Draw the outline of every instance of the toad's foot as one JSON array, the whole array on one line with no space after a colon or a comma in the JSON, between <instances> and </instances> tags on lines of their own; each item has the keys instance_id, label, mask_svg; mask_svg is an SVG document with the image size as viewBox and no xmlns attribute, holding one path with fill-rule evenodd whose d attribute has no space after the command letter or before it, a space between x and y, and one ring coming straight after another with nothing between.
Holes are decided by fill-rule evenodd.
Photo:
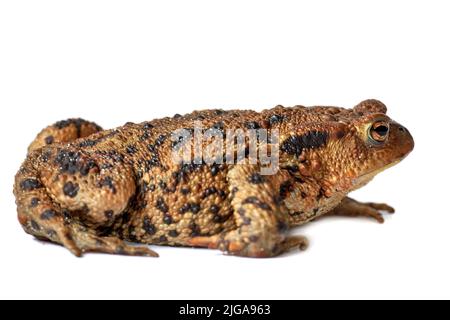
<instances>
[{"instance_id":1,"label":"toad's foot","mask_svg":"<svg viewBox=\"0 0 450 320\"><path fill-rule=\"evenodd\" d=\"M348 197L345 197L342 201L338 206L329 212L322 216L334 216L365 217L369 217L374 219L380 223L384 223L384 218L380 210L391 214L395 212L394 208L386 204L378 203L362 203Z\"/></svg>"},{"instance_id":2,"label":"toad's foot","mask_svg":"<svg viewBox=\"0 0 450 320\"><path fill-rule=\"evenodd\" d=\"M115 254L122 255L137 256L158 257L158 254L145 246L133 246L118 238L112 237L101 237L85 227L75 223L68 225L64 224L59 226L56 221L53 225L53 229L45 234L37 234L34 232L36 238L40 240L52 241L60 244L67 248L71 253L80 258L84 253L91 252Z\"/></svg>"},{"instance_id":3,"label":"toad's foot","mask_svg":"<svg viewBox=\"0 0 450 320\"><path fill-rule=\"evenodd\" d=\"M82 253L89 252L105 253L123 255L135 256L158 257L157 253L145 246L133 246L118 238L114 237L100 237L85 230L81 226L81 229L71 233L72 243L65 243L64 245L73 253L77 256L81 256Z\"/></svg>"},{"instance_id":4,"label":"toad's foot","mask_svg":"<svg viewBox=\"0 0 450 320\"><path fill-rule=\"evenodd\" d=\"M252 236L247 239L241 236L236 232L232 231L227 234L203 237L195 237L190 240L190 245L197 247L203 247L211 249L219 249L230 255L233 255L259 258L275 256L289 251L296 248L302 251L307 249L309 242L305 236L290 236L281 242L273 246L271 240L267 241L264 240L260 237ZM266 249L270 246L270 251ZM267 242L268 246L263 244Z\"/></svg>"}]
</instances>

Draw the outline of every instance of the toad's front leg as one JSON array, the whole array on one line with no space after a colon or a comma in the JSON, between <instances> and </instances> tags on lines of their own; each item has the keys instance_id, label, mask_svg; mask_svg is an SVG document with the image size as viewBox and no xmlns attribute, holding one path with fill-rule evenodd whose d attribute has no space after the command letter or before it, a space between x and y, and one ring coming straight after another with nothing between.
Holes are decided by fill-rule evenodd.
<instances>
[{"instance_id":1,"label":"toad's front leg","mask_svg":"<svg viewBox=\"0 0 450 320\"><path fill-rule=\"evenodd\" d=\"M194 237L189 243L194 246L217 248L229 254L250 257L269 257L278 255L292 248L306 249L307 241L305 237L299 236L287 236L288 227L288 219L287 210L278 196L280 185L279 179L276 175L272 176L263 176L259 174L259 166L235 166L228 174L228 179L233 197L232 204L237 228L227 233L206 237Z\"/></svg>"},{"instance_id":2,"label":"toad's front leg","mask_svg":"<svg viewBox=\"0 0 450 320\"><path fill-rule=\"evenodd\" d=\"M392 207L386 204L378 203L365 203L359 202L351 198L347 197L342 200L342 201L337 207L322 216L338 216L361 217L368 217L373 218L380 223L384 222L383 214L379 211L384 211L389 213L393 213L396 211Z\"/></svg>"}]
</instances>

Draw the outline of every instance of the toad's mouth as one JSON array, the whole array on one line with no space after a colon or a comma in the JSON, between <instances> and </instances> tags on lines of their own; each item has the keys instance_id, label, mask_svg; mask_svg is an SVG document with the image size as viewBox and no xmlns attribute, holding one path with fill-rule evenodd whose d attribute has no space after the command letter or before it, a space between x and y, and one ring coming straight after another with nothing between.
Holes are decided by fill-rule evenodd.
<instances>
[{"instance_id":1,"label":"toad's mouth","mask_svg":"<svg viewBox=\"0 0 450 320\"><path fill-rule=\"evenodd\" d=\"M394 166L403 160L403 158L391 162L390 164L389 164L377 169L373 170L358 177L353 181L354 188L353 190L357 189L365 185L369 182L378 174Z\"/></svg>"},{"instance_id":2,"label":"toad's mouth","mask_svg":"<svg viewBox=\"0 0 450 320\"><path fill-rule=\"evenodd\" d=\"M372 178L376 175L396 165L404 159L404 157L403 157L388 164L382 167L371 171L359 177L358 179L363 179Z\"/></svg>"}]
</instances>

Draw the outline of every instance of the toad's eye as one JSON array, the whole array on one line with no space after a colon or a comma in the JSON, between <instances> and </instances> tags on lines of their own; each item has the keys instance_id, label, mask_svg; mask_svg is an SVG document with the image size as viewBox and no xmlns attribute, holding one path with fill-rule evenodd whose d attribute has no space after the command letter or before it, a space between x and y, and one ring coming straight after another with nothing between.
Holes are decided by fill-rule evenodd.
<instances>
[{"instance_id":1,"label":"toad's eye","mask_svg":"<svg viewBox=\"0 0 450 320\"><path fill-rule=\"evenodd\" d=\"M378 143L384 142L387 138L389 133L389 124L383 121L377 121L370 127L369 134L370 139Z\"/></svg>"}]
</instances>

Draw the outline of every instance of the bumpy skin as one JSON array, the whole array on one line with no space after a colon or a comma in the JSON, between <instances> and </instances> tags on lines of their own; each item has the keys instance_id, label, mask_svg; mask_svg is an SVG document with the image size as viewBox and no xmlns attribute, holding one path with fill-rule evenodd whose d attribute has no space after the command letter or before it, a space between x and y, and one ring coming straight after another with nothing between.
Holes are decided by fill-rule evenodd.
<instances>
[{"instance_id":1,"label":"bumpy skin","mask_svg":"<svg viewBox=\"0 0 450 320\"><path fill-rule=\"evenodd\" d=\"M20 222L26 232L39 238L61 244L77 256L93 251L120 254L158 256L146 246L136 246L128 243L207 247L220 249L229 254L253 257L268 257L277 255L293 247L305 248L307 244L305 237L288 235L288 229L325 215L369 216L383 222L380 210L393 212L392 208L383 204L363 204L346 197L349 192L366 184L379 172L403 159L414 147L413 139L407 130L386 116L386 106L377 100L365 100L352 109L333 107L278 107L260 112L235 110L205 110L139 124L130 123L113 130L103 130L96 124L79 119L61 121L43 130L29 148L28 156L16 176L14 188ZM260 165L241 164L237 165L177 164L172 161L172 149L171 132L181 128L192 129L196 120L201 121L204 128L235 129L257 128L278 129L280 133L280 168L275 175L260 176ZM375 130L379 123L385 126Z\"/></svg>"}]
</instances>

